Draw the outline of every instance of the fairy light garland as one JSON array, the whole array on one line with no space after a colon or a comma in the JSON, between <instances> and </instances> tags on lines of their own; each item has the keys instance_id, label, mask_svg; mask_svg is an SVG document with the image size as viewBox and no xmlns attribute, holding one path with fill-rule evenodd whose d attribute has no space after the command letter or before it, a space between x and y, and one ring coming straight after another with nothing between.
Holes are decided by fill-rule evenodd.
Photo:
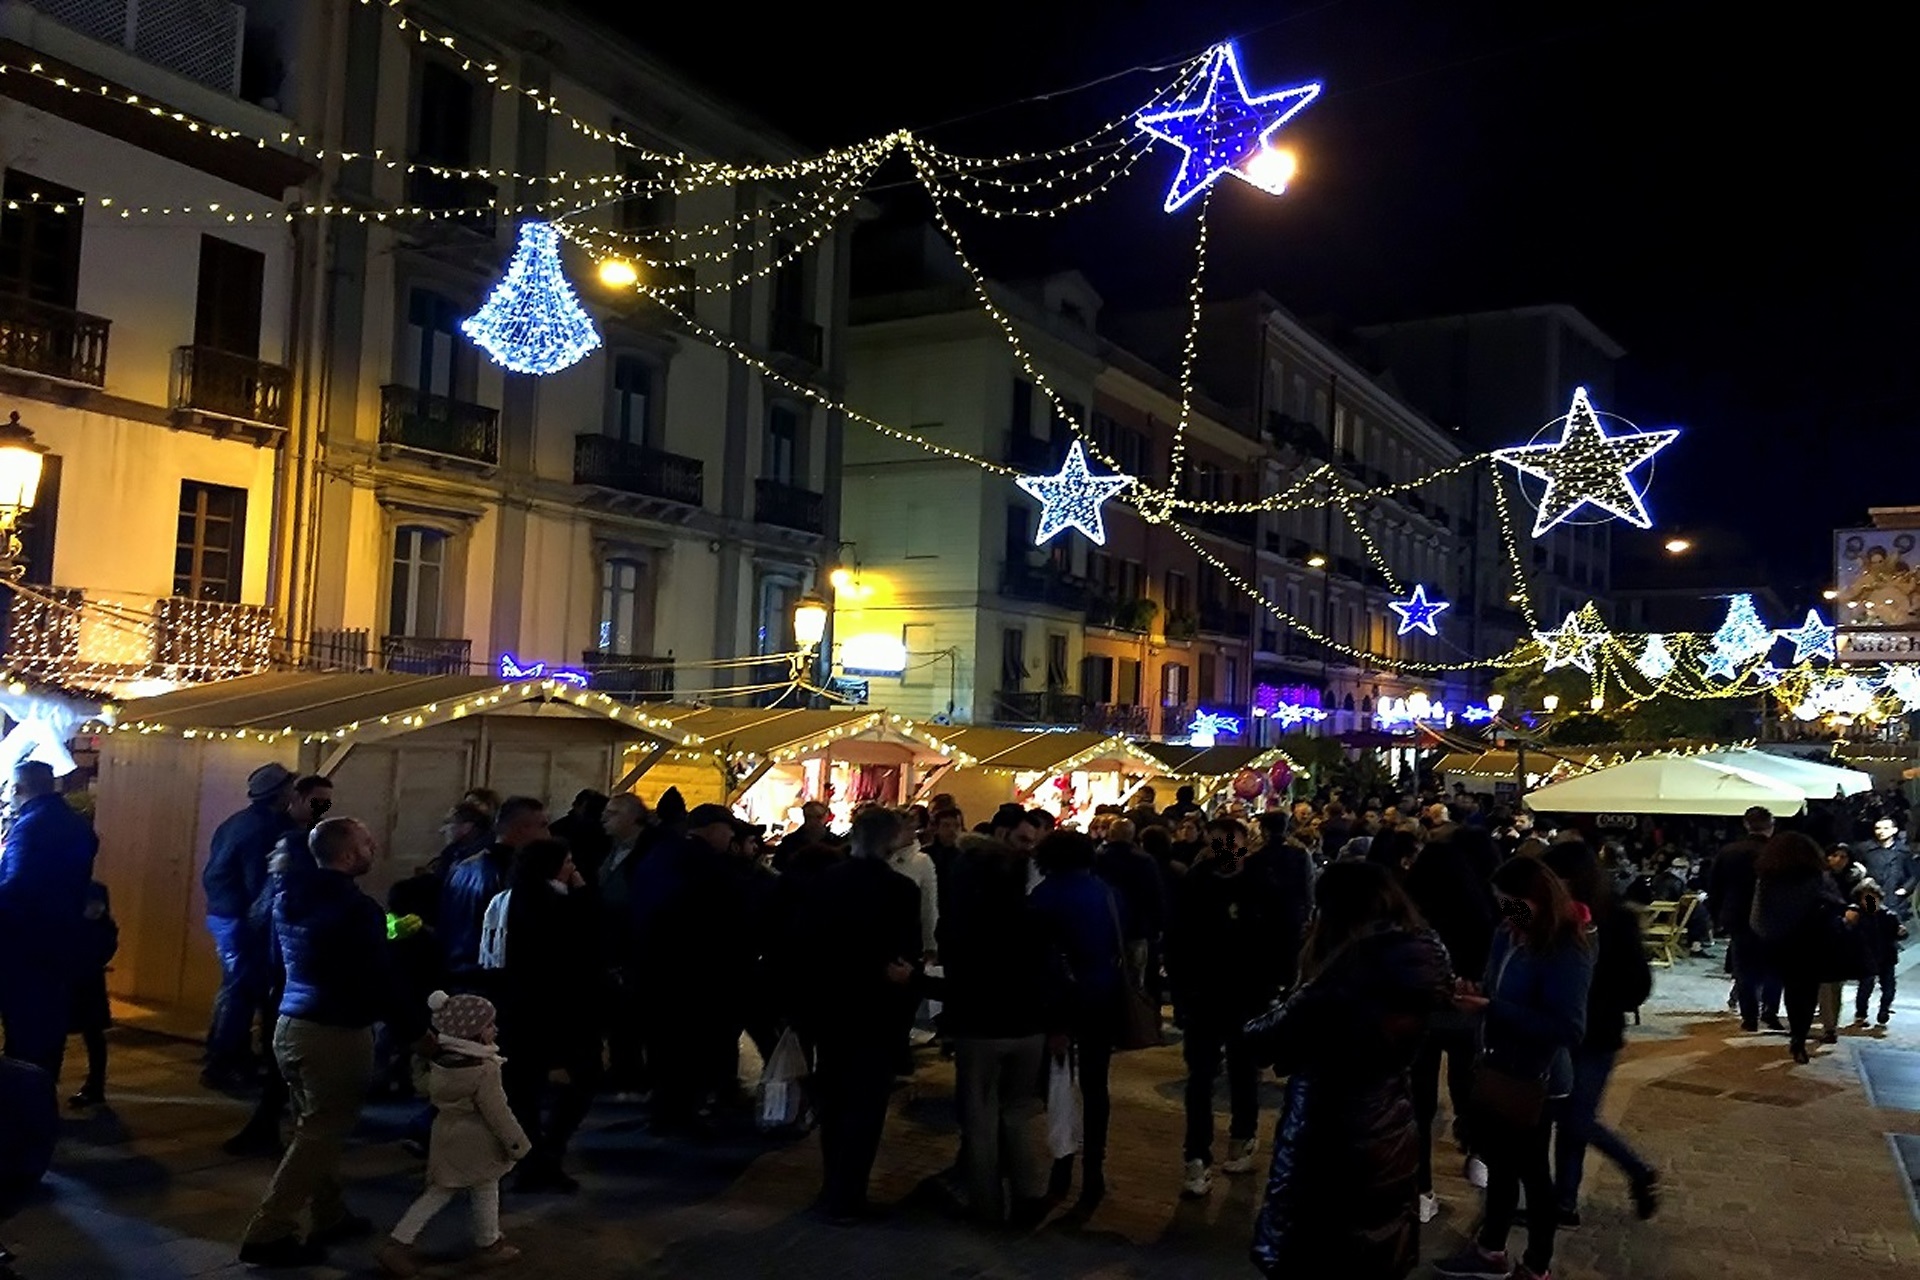
<instances>
[{"instance_id":1,"label":"fairy light garland","mask_svg":"<svg viewBox=\"0 0 1920 1280\"><path fill-rule=\"evenodd\" d=\"M1194 384L1193 377L1198 355L1198 337L1202 322L1204 281L1207 259L1209 213L1213 192L1209 187L1202 196L1197 221L1194 268L1189 283L1189 315L1181 349L1178 376L1179 409L1174 426L1167 490L1176 493L1181 486L1186 450L1186 433L1191 416Z\"/></svg>"}]
</instances>

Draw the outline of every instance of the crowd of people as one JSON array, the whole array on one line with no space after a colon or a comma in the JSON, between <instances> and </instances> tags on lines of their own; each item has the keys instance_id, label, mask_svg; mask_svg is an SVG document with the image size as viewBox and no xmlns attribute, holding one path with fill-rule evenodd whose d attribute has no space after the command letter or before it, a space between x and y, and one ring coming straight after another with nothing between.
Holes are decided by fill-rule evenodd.
<instances>
[{"instance_id":1,"label":"crowd of people","mask_svg":"<svg viewBox=\"0 0 1920 1280\"><path fill-rule=\"evenodd\" d=\"M1888 1019L1914 866L1887 817L1860 849L1778 830L1764 809L1747 814L1744 834L1706 858L1648 855L1469 796L1327 796L1264 812L1205 812L1187 787L1163 810L1151 788L1091 815L1084 831L1011 803L972 824L947 795L913 807L861 806L841 833L818 802L777 840L723 806L582 791L558 818L538 799L473 790L447 811L441 848L378 903L359 886L380 855L366 826L332 811L332 782L269 764L249 776L247 804L214 832L203 879L222 982L207 1035L206 1086L257 1099L228 1151L278 1160L240 1252L254 1266L312 1266L334 1245L378 1230L347 1205L340 1158L367 1098L384 1091L420 1100L410 1142L425 1162L426 1191L376 1247L385 1274L417 1275L416 1239L431 1217L467 1191L481 1264L512 1262L499 1196L574 1193L569 1146L598 1098L643 1101L655 1133L696 1143L754 1104L740 1072L743 1041L770 1064L798 1045L805 1105L786 1118L819 1128L824 1218L851 1225L881 1213L867 1197L892 1092L928 1040L953 1059L959 1134L941 1195L982 1223L1031 1230L1065 1201L1085 1215L1106 1196L1113 1056L1160 1042L1169 1006L1186 1072L1179 1194L1196 1199L1260 1167L1260 1079L1271 1070L1286 1080L1251 1256L1272 1276L1338 1257L1356 1277L1399 1277L1415 1264L1421 1227L1440 1212L1433 1175L1444 1079L1455 1146L1485 1200L1472 1241L1434 1268L1445 1277L1547 1277L1556 1232L1575 1226L1588 1147L1619 1164L1641 1218L1658 1210L1657 1171L1598 1116L1629 1017L1652 991L1635 901L1701 893L1708 936L1725 937L1734 1001L1749 1032L1786 1014L1791 1053L1804 1063L1816 1012L1833 1038L1843 980L1858 980L1857 1017ZM105 1091L103 971L112 921L92 874L92 834L33 766L22 766L0 883L7 1054L56 1077L67 1033L89 1033L90 1073L73 1106L97 1105ZM1038 1121L1065 1096L1078 1115L1064 1147ZM1221 1073L1229 1096L1223 1147L1213 1105ZM1524 1220L1525 1250L1510 1258L1507 1237Z\"/></svg>"}]
</instances>

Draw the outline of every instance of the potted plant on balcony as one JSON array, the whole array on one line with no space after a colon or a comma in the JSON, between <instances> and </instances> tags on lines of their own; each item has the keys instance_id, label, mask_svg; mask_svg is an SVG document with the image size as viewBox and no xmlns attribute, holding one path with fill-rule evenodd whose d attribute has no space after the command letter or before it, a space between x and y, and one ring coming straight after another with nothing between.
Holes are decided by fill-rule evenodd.
<instances>
[{"instance_id":1,"label":"potted plant on balcony","mask_svg":"<svg viewBox=\"0 0 1920 1280\"><path fill-rule=\"evenodd\" d=\"M1194 638L1198 631L1198 617L1192 613L1180 612L1168 614L1165 625L1165 635L1168 640L1188 641Z\"/></svg>"},{"instance_id":2,"label":"potted plant on balcony","mask_svg":"<svg viewBox=\"0 0 1920 1280\"><path fill-rule=\"evenodd\" d=\"M1135 598L1120 605L1115 612L1115 625L1121 629L1141 633L1149 631L1159 612L1159 603L1147 598Z\"/></svg>"}]
</instances>

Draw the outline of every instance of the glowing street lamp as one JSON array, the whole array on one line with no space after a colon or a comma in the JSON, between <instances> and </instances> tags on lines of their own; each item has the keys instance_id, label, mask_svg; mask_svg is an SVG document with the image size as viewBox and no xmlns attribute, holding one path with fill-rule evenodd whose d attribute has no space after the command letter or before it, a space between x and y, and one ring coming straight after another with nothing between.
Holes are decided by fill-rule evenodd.
<instances>
[{"instance_id":1,"label":"glowing street lamp","mask_svg":"<svg viewBox=\"0 0 1920 1280\"><path fill-rule=\"evenodd\" d=\"M809 653L818 647L824 637L830 608L825 601L816 596L810 595L801 599L795 606L793 614L793 628L795 640L803 652Z\"/></svg>"},{"instance_id":2,"label":"glowing street lamp","mask_svg":"<svg viewBox=\"0 0 1920 1280\"><path fill-rule=\"evenodd\" d=\"M21 519L33 509L48 449L35 441L32 432L20 423L18 412L12 412L6 424L0 426L0 575L16 580L24 574L24 566L17 562L22 550L17 530Z\"/></svg>"}]
</instances>

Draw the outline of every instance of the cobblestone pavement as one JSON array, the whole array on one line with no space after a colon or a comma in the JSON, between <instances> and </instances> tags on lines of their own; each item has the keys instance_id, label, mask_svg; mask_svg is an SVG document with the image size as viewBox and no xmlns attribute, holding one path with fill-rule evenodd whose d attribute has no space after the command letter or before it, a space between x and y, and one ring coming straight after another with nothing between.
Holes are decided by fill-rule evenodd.
<instances>
[{"instance_id":1,"label":"cobblestone pavement","mask_svg":"<svg viewBox=\"0 0 1920 1280\"><path fill-rule=\"evenodd\" d=\"M877 1198L898 1206L890 1220L857 1229L830 1228L805 1212L818 1184L815 1142L763 1140L744 1126L706 1147L665 1146L645 1134L638 1109L608 1103L595 1110L577 1160L586 1188L576 1199L507 1197L507 1231L528 1252L520 1274L569 1277L832 1276L942 1278L1251 1276L1244 1252L1262 1178L1220 1178L1212 1197L1196 1203L1178 1199L1181 1070L1177 1048L1162 1048L1118 1060L1110 1197L1086 1223L1056 1220L1029 1237L981 1233L922 1205L915 1189L953 1161L951 1070L930 1055L897 1099L876 1179ZM1654 1222L1633 1219L1621 1176L1597 1158L1587 1183L1584 1227L1563 1236L1555 1275L1565 1280L1835 1277L1842 1280L1920 1276L1920 1237L1888 1134L1920 1144L1920 1113L1870 1107L1851 1046L1869 1040L1920 1054L1920 951L1913 951L1891 1035L1850 1032L1807 1067L1793 1066L1780 1036L1742 1036L1724 1007L1726 988L1714 964L1695 961L1665 972L1608 1097L1608 1114L1664 1171L1667 1199ZM111 1111L70 1122L47 1192L0 1228L27 1280L238 1276L234 1244L269 1173L264 1163L223 1157L217 1144L240 1123L243 1106L198 1088L192 1046L132 1027L116 1032ZM390 1225L418 1189L419 1165L397 1145L409 1108L373 1106L346 1166L357 1208ZM1426 1257L1455 1248L1476 1207L1450 1147L1442 1146L1439 1191L1447 1207L1425 1235ZM447 1257L433 1274L459 1275L465 1214L445 1213L422 1243ZM369 1250L341 1248L325 1277L369 1272ZM1268 1090L1263 1147L1277 1093Z\"/></svg>"}]
</instances>

